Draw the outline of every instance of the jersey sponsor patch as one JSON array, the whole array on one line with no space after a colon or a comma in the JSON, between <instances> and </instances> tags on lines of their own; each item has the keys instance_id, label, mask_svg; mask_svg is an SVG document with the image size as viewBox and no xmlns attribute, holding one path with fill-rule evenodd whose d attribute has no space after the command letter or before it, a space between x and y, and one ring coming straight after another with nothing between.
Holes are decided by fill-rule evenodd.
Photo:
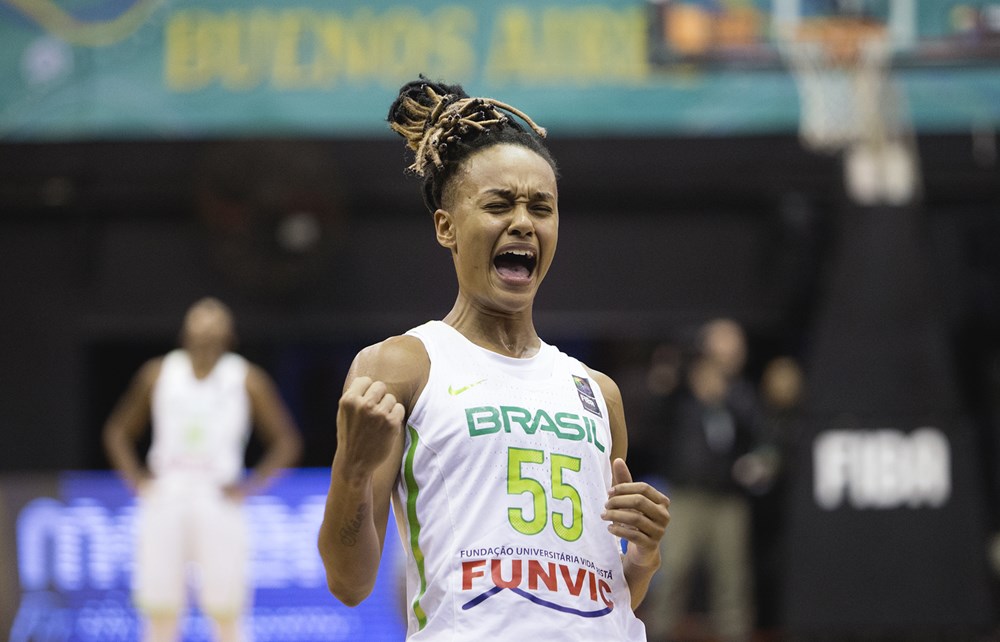
<instances>
[{"instance_id":1,"label":"jersey sponsor patch","mask_svg":"<svg viewBox=\"0 0 1000 642\"><path fill-rule=\"evenodd\" d=\"M573 561L552 559L553 555L549 554L544 557L506 558L467 559L462 562L462 593L469 598L462 605L463 611L476 608L501 591L508 590L536 606L585 618L605 617L614 610L611 583L611 571L599 568L575 556L554 556L578 558Z\"/></svg>"},{"instance_id":2,"label":"jersey sponsor patch","mask_svg":"<svg viewBox=\"0 0 1000 642\"><path fill-rule=\"evenodd\" d=\"M577 389L580 393L595 399L595 395L589 381L589 379L575 375L571 375Z\"/></svg>"},{"instance_id":3,"label":"jersey sponsor patch","mask_svg":"<svg viewBox=\"0 0 1000 642\"><path fill-rule=\"evenodd\" d=\"M581 393L580 396L581 402L585 410L586 410L598 416L598 417L602 417L599 407L596 401L592 398L586 396Z\"/></svg>"},{"instance_id":4,"label":"jersey sponsor patch","mask_svg":"<svg viewBox=\"0 0 1000 642\"><path fill-rule=\"evenodd\" d=\"M589 412L601 418L602 415L593 390L590 383L589 379L575 375L571 375L583 408Z\"/></svg>"}]
</instances>

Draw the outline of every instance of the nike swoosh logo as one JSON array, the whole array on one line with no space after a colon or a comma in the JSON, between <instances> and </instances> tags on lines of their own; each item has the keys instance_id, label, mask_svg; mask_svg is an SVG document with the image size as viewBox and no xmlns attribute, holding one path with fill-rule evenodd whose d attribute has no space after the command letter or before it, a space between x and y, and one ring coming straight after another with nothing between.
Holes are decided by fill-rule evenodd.
<instances>
[{"instance_id":1,"label":"nike swoosh logo","mask_svg":"<svg viewBox=\"0 0 1000 642\"><path fill-rule=\"evenodd\" d=\"M449 395L454 396L458 395L486 381L486 379L481 380L456 389L449 385L448 390Z\"/></svg>"}]
</instances>

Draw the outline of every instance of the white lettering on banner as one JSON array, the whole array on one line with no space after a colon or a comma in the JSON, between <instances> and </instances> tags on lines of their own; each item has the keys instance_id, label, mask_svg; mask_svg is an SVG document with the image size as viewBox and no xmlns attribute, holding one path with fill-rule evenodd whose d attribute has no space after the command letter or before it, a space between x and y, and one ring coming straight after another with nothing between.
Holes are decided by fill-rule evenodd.
<instances>
[{"instance_id":1,"label":"white lettering on banner","mask_svg":"<svg viewBox=\"0 0 1000 642\"><path fill-rule=\"evenodd\" d=\"M42 498L29 503L20 513L17 524L18 560L22 588L26 590L41 590L55 586L63 590L78 590L86 586L101 589L112 589L119 579L130 572L131 535L135 509L130 505L113 514L93 500L80 499L67 506L54 499Z\"/></svg>"},{"instance_id":2,"label":"white lettering on banner","mask_svg":"<svg viewBox=\"0 0 1000 642\"><path fill-rule=\"evenodd\" d=\"M251 526L253 549L253 577L256 588L286 588L291 586L312 587L326 586L326 577L316 543L326 501L325 495L313 495L306 497L297 508L290 507L279 497L267 495L248 498L246 509Z\"/></svg>"},{"instance_id":3,"label":"white lettering on banner","mask_svg":"<svg viewBox=\"0 0 1000 642\"><path fill-rule=\"evenodd\" d=\"M814 497L818 505L825 510L837 510L845 501L854 509L938 508L947 502L951 494L951 450L947 437L937 428L922 427L909 434L893 429L863 430L837 430L820 433L813 443Z\"/></svg>"},{"instance_id":4,"label":"white lettering on banner","mask_svg":"<svg viewBox=\"0 0 1000 642\"><path fill-rule=\"evenodd\" d=\"M135 505L111 509L91 499L75 499L67 504L51 498L39 498L25 505L17 519L18 565L22 591L35 591L53 589L64 591L124 588L129 586L132 564ZM246 509L253 539L252 559L255 588L317 587L325 584L325 575L316 545L325 499L322 495L307 495L297 507L292 507L276 496L262 495L248 499Z\"/></svg>"}]
</instances>

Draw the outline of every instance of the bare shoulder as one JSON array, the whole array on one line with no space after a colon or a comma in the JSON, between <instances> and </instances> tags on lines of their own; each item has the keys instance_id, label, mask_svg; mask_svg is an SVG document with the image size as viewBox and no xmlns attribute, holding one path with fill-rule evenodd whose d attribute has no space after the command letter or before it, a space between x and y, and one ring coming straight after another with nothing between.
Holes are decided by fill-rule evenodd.
<instances>
[{"instance_id":1,"label":"bare shoulder","mask_svg":"<svg viewBox=\"0 0 1000 642\"><path fill-rule=\"evenodd\" d=\"M608 408L609 415L608 419L611 432L611 460L620 457L624 459L628 448L628 438L621 393L618 386L611 377L597 370L587 367L587 371L601 390Z\"/></svg>"},{"instance_id":2,"label":"bare shoulder","mask_svg":"<svg viewBox=\"0 0 1000 642\"><path fill-rule=\"evenodd\" d=\"M391 392L410 409L427 381L430 368L430 360L422 342L415 337L407 335L391 337L362 349L355 358L345 383L345 389L355 378L364 376L384 383Z\"/></svg>"},{"instance_id":3,"label":"bare shoulder","mask_svg":"<svg viewBox=\"0 0 1000 642\"><path fill-rule=\"evenodd\" d=\"M264 368L254 363L247 361L246 387L251 394L266 392L274 387L273 380Z\"/></svg>"},{"instance_id":4,"label":"bare shoulder","mask_svg":"<svg viewBox=\"0 0 1000 642\"><path fill-rule=\"evenodd\" d=\"M143 412L151 402L154 389L162 368L163 357L158 357L145 362L134 375L120 402L121 407L131 407Z\"/></svg>"},{"instance_id":5,"label":"bare shoulder","mask_svg":"<svg viewBox=\"0 0 1000 642\"><path fill-rule=\"evenodd\" d=\"M162 357L156 357L145 362L135 375L135 384L141 387L151 389L155 384L161 372L164 358Z\"/></svg>"},{"instance_id":6,"label":"bare shoulder","mask_svg":"<svg viewBox=\"0 0 1000 642\"><path fill-rule=\"evenodd\" d=\"M607 403L610 404L614 403L620 405L621 403L621 395L619 387L612 378L604 373L589 367L585 366L588 373L599 387Z\"/></svg>"},{"instance_id":7,"label":"bare shoulder","mask_svg":"<svg viewBox=\"0 0 1000 642\"><path fill-rule=\"evenodd\" d=\"M414 336L403 335L391 337L362 349L355 358L352 369L355 376L367 376L387 382L412 379L414 375L426 374L429 369L430 361L422 342Z\"/></svg>"}]
</instances>

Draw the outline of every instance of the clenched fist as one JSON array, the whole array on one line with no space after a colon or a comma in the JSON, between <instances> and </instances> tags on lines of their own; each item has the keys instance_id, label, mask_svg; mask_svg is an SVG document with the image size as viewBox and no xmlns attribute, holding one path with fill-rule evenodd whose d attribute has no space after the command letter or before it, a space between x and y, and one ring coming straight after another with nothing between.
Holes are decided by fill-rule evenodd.
<instances>
[{"instance_id":1,"label":"clenched fist","mask_svg":"<svg viewBox=\"0 0 1000 642\"><path fill-rule=\"evenodd\" d=\"M337 420L338 449L353 468L369 472L375 469L390 453L395 440L399 438L406 410L382 381L374 381L366 376L358 376L348 385L340 399Z\"/></svg>"}]
</instances>

